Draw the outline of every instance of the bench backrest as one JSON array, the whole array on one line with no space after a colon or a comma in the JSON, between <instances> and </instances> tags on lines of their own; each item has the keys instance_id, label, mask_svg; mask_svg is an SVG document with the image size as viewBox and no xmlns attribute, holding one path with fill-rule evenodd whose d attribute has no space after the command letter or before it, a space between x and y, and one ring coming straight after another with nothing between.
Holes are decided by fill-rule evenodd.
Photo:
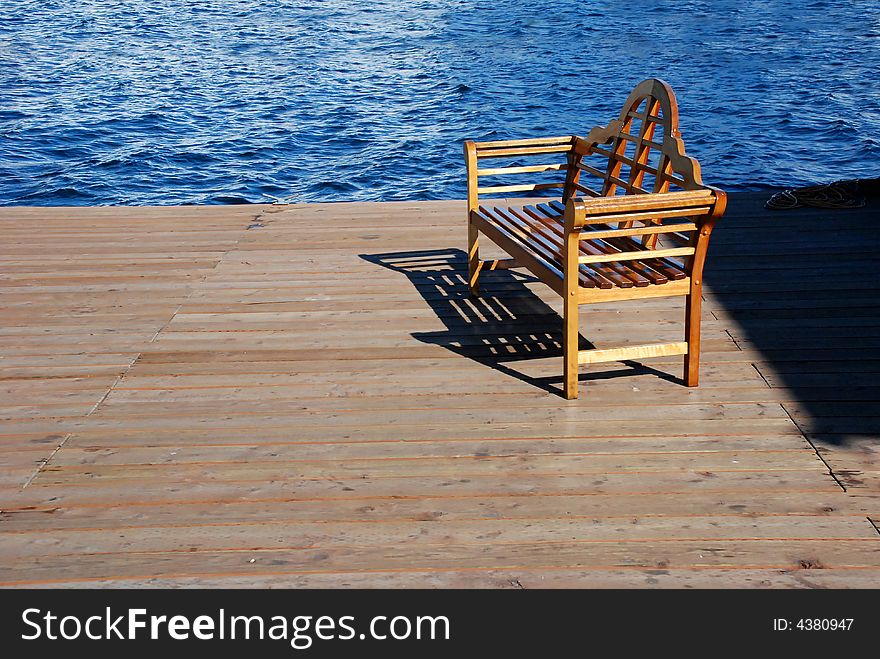
<instances>
[{"instance_id":1,"label":"bench backrest","mask_svg":"<svg viewBox=\"0 0 880 659\"><path fill-rule=\"evenodd\" d=\"M619 117L607 125L593 128L585 139L576 138L573 151L569 155L569 163L563 197L586 195L591 196L611 196L623 194L661 193L673 190L690 190L703 188L698 161L687 156L678 130L678 107L674 92L667 83L658 79L648 79L636 86L627 99Z\"/></svg>"},{"instance_id":2,"label":"bench backrest","mask_svg":"<svg viewBox=\"0 0 880 659\"><path fill-rule=\"evenodd\" d=\"M585 138L569 135L541 138L479 142L467 141L464 149L468 172L468 208L475 211L484 195L494 197L561 195L563 202L572 197L587 196L597 197L699 189L703 188L698 161L685 155L684 146L678 131L678 109L675 96L668 84L658 79L648 79L636 86L629 96L619 117L606 125L593 128Z\"/></svg>"}]
</instances>

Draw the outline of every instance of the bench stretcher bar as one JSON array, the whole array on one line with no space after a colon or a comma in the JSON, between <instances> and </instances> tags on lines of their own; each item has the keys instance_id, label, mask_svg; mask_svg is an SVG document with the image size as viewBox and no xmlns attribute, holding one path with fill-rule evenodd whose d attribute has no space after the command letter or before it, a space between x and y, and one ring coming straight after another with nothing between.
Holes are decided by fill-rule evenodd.
<instances>
[{"instance_id":1,"label":"bench stretcher bar","mask_svg":"<svg viewBox=\"0 0 880 659\"><path fill-rule=\"evenodd\" d=\"M639 345L619 348L584 350L578 352L578 364L588 364L631 359L678 355L688 354L688 342L676 342L674 343Z\"/></svg>"}]
</instances>

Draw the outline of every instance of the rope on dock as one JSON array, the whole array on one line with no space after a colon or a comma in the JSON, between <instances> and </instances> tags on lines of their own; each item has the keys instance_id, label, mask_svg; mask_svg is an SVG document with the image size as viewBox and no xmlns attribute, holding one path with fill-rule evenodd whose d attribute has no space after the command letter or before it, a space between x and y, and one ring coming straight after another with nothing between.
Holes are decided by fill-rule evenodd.
<instances>
[{"instance_id":1,"label":"rope on dock","mask_svg":"<svg viewBox=\"0 0 880 659\"><path fill-rule=\"evenodd\" d=\"M829 184L818 185L789 189L773 194L765 204L765 208L772 210L785 210L807 206L832 209L845 208L859 208L865 206L866 198L858 179L837 181Z\"/></svg>"}]
</instances>

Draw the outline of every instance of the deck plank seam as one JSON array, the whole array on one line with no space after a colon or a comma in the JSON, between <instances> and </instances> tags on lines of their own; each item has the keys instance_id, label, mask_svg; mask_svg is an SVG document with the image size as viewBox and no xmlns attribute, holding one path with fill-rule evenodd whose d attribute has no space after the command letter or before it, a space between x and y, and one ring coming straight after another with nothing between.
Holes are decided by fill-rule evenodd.
<instances>
[{"instance_id":1,"label":"deck plank seam","mask_svg":"<svg viewBox=\"0 0 880 659\"><path fill-rule=\"evenodd\" d=\"M22 491L26 488L38 477L54 458L67 442L75 433L69 431L58 445L47 458L39 463L35 471L25 484L21 488ZM83 417L88 417L92 415L106 399L139 357L141 353L137 353L129 362L121 374L119 374L114 381L101 397Z\"/></svg>"},{"instance_id":2,"label":"deck plank seam","mask_svg":"<svg viewBox=\"0 0 880 659\"><path fill-rule=\"evenodd\" d=\"M835 472L829 462L823 456L816 445L788 409L785 403L780 403L780 407L785 411L804 439L812 448L818 459L824 464L827 469L829 474L841 489L846 494L848 491L846 487Z\"/></svg>"},{"instance_id":3,"label":"deck plank seam","mask_svg":"<svg viewBox=\"0 0 880 659\"><path fill-rule=\"evenodd\" d=\"M772 384L768 381L764 374L755 362L750 362L750 364L755 370L761 378L762 380L768 388L774 388Z\"/></svg>"},{"instance_id":4,"label":"deck plank seam","mask_svg":"<svg viewBox=\"0 0 880 659\"><path fill-rule=\"evenodd\" d=\"M179 312L187 298L185 298L174 310L164 324L159 327L150 339L148 343L154 343L162 331L164 331L173 321ZM217 262L219 265L219 258ZM138 357L139 359L140 355L139 353Z\"/></svg>"},{"instance_id":5,"label":"deck plank seam","mask_svg":"<svg viewBox=\"0 0 880 659\"><path fill-rule=\"evenodd\" d=\"M207 279L210 274L216 271L225 256L238 247L248 228L259 222L261 217L266 214L267 210L262 210L251 219L247 221L247 225L242 228L238 229L239 236L232 245L222 251L215 261L212 268L202 269L200 278L187 291L183 299L169 316L167 320L154 334L148 343L153 344L157 338L173 321L179 311L194 293L196 288ZM88 417L96 413L141 357L143 351L138 351L91 409L83 416ZM28 487L44 470L68 441L76 433L70 431L46 459L40 462L35 471L22 487L21 491Z\"/></svg>"},{"instance_id":6,"label":"deck plank seam","mask_svg":"<svg viewBox=\"0 0 880 659\"><path fill-rule=\"evenodd\" d=\"M725 334L726 334L739 351L743 351L743 348L737 340L733 333L728 329L724 329Z\"/></svg>"},{"instance_id":7,"label":"deck plank seam","mask_svg":"<svg viewBox=\"0 0 880 659\"><path fill-rule=\"evenodd\" d=\"M21 488L23 490L28 487L41 472L43 469L67 441L72 437L73 433L66 433L65 437L60 442L46 459L38 461L38 465L34 472ZM7 511L0 509L0 514Z\"/></svg>"},{"instance_id":8,"label":"deck plank seam","mask_svg":"<svg viewBox=\"0 0 880 659\"><path fill-rule=\"evenodd\" d=\"M211 268L202 269L200 278L190 286L183 298L165 322L154 334L147 343L153 344L162 332L168 328L174 320L183 306L188 302L195 292L199 285L204 283L212 273L215 273L225 257L232 251L236 250L244 237L244 232L253 225L259 223L262 216L266 214L267 210L262 210L251 219L247 221L248 225L238 230L239 236L234 242L220 253ZM96 412L139 360L144 351L140 351L132 360L90 412L85 416L90 416Z\"/></svg>"}]
</instances>

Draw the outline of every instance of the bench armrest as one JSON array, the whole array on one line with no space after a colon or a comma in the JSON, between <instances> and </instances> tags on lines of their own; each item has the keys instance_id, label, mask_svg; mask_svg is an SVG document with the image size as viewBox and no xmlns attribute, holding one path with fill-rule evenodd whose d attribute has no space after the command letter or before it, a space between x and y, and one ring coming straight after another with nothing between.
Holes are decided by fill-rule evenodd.
<instances>
[{"instance_id":1,"label":"bench armrest","mask_svg":"<svg viewBox=\"0 0 880 659\"><path fill-rule=\"evenodd\" d=\"M564 213L565 246L566 260L564 267L566 277L576 276L581 264L671 257L684 258L694 285L699 286L709 240L714 224L723 214L726 207L726 193L706 185L702 189L643 195L632 195L586 199L573 197L567 200ZM581 241L592 239L624 239L632 248L595 255L580 255L577 246ZM691 237L685 241L687 246L659 249L654 249L657 237L662 233L675 234L690 233ZM662 219L675 217L688 218L690 222L662 225ZM589 225L606 225L596 230L584 229ZM634 237L642 237L643 243L637 244ZM642 226L633 227L633 222L642 222ZM618 228L606 228L615 223Z\"/></svg>"},{"instance_id":2,"label":"bench armrest","mask_svg":"<svg viewBox=\"0 0 880 659\"><path fill-rule=\"evenodd\" d=\"M468 204L470 211L478 208L480 194L496 194L508 192L525 192L564 187L564 183L548 183L505 185L479 187L478 178L486 175L495 177L513 174L535 173L551 171L565 171L568 167L567 163L540 164L509 167L480 167L480 161L484 159L507 157L526 157L539 155L568 154L573 151L574 135L539 138L478 142L469 140L464 142L464 154L467 167L468 193Z\"/></svg>"},{"instance_id":3,"label":"bench armrest","mask_svg":"<svg viewBox=\"0 0 880 659\"><path fill-rule=\"evenodd\" d=\"M659 219L666 217L693 217L700 226L712 223L722 216L726 205L726 193L710 186L705 186L700 189L652 194L589 198L573 197L567 200L564 215L566 232L580 232L585 225L631 222L640 220ZM674 231L674 224L669 230Z\"/></svg>"}]
</instances>

